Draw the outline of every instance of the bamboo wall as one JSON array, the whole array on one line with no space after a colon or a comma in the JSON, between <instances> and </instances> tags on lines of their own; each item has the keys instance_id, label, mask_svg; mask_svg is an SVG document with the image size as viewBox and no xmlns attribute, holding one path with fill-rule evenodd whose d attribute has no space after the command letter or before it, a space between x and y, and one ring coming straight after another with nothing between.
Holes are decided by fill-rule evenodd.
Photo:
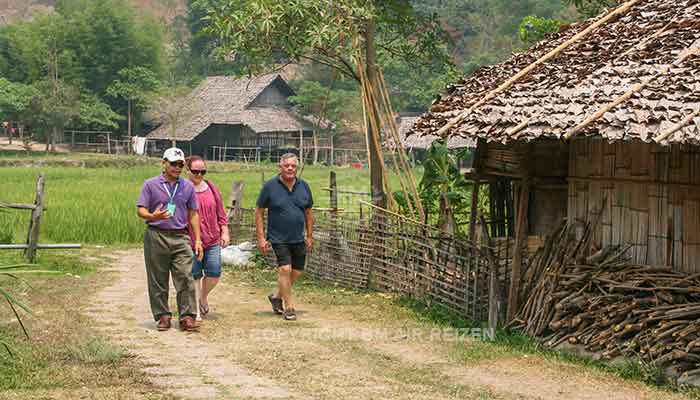
<instances>
[{"instance_id":1,"label":"bamboo wall","mask_svg":"<svg viewBox=\"0 0 700 400\"><path fill-rule=\"evenodd\" d=\"M586 222L593 219L598 212L602 212L600 226L594 234L594 244L598 247L613 244L628 244L632 246L630 252L635 262L653 265L671 265L677 270L692 273L700 273L700 152L698 147L676 145L668 147L636 141L609 143L603 140L587 138L573 141L570 148L569 164L568 221Z\"/></svg>"}]
</instances>

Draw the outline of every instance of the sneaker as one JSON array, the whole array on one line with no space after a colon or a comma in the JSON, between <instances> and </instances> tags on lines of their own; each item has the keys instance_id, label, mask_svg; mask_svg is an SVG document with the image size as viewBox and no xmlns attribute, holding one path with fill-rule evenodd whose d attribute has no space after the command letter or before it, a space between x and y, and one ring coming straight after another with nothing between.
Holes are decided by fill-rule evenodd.
<instances>
[{"instance_id":1,"label":"sneaker","mask_svg":"<svg viewBox=\"0 0 700 400\"><path fill-rule=\"evenodd\" d=\"M283 311L283 318L286 320L293 321L297 319L296 314L294 309L290 308Z\"/></svg>"},{"instance_id":2,"label":"sneaker","mask_svg":"<svg viewBox=\"0 0 700 400\"><path fill-rule=\"evenodd\" d=\"M275 314L283 314L283 303L282 299L274 297L274 296L275 295L271 294L267 296L272 306L272 309Z\"/></svg>"}]
</instances>

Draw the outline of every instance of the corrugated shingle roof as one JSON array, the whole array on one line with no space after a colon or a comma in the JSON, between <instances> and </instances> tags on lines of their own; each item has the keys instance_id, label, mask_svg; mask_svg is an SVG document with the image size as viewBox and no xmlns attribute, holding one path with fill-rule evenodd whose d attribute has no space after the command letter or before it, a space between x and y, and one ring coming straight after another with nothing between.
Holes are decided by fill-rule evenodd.
<instances>
[{"instance_id":1,"label":"corrugated shingle roof","mask_svg":"<svg viewBox=\"0 0 700 400\"><path fill-rule=\"evenodd\" d=\"M537 68L530 74L490 101L475 110L449 131L449 135L478 138L505 143L514 140L531 140L542 137L561 138L597 112L625 95L630 97L576 133L583 135L599 135L609 140L639 139L648 142L655 140L663 144L674 143L700 144L700 2L696 0L642 0L618 18L601 26ZM481 68L455 85L421 117L411 132L417 134L434 134L456 115L474 105L489 92L544 55L592 24L601 16L572 26L524 53L516 54L501 64ZM663 139L661 133L668 133L680 123L682 127Z\"/></svg>"},{"instance_id":2,"label":"corrugated shingle roof","mask_svg":"<svg viewBox=\"0 0 700 400\"><path fill-rule=\"evenodd\" d=\"M408 135L411 129L417 121L419 117L402 117L400 121L399 130L399 134L404 148L409 149L415 148L418 149L428 149L434 140L435 141L439 137L435 135L426 135L422 136L418 135ZM476 147L476 142L474 139L466 138L459 136L453 136L448 139L448 148L471 148ZM387 139L388 144L393 143Z\"/></svg>"}]
</instances>

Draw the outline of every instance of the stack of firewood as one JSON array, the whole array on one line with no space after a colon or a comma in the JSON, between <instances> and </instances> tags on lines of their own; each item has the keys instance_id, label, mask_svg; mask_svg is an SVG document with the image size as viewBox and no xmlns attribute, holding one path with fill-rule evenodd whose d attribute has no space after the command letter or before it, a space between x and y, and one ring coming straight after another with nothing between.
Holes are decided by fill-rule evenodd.
<instances>
[{"instance_id":1,"label":"stack of firewood","mask_svg":"<svg viewBox=\"0 0 700 400\"><path fill-rule=\"evenodd\" d=\"M628 248L619 246L606 248L590 254L590 226L585 229L582 239L575 240L572 227L562 226L545 243L532 260L523 277L523 305L517 318L509 326L541 339L546 346L554 347L566 341L571 344L584 346L586 350L599 353L606 358L621 356L636 356L663 366L673 366L676 372L700 376L700 274L689 275L673 271L669 268L638 265L630 262L626 255Z\"/></svg>"}]
</instances>

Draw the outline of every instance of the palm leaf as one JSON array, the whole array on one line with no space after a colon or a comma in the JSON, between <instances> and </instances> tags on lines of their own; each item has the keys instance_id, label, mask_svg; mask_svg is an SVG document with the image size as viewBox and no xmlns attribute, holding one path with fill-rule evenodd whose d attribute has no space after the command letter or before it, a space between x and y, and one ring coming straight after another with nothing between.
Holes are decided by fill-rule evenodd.
<instances>
[{"instance_id":1,"label":"palm leaf","mask_svg":"<svg viewBox=\"0 0 700 400\"><path fill-rule=\"evenodd\" d=\"M8 294L5 291L0 288L0 293L5 292L5 294L4 295L9 305L12 310L22 329L26 337L29 338L28 332L27 331L23 323L15 306L15 304L19 305L20 306L24 309L28 311L28 308L20 303L14 303L10 299L10 298L6 296Z\"/></svg>"},{"instance_id":2,"label":"palm leaf","mask_svg":"<svg viewBox=\"0 0 700 400\"><path fill-rule=\"evenodd\" d=\"M2 345L6 350L9 354L11 358L12 356L14 359L14 355L8 345L4 342L0 342Z\"/></svg>"},{"instance_id":3,"label":"palm leaf","mask_svg":"<svg viewBox=\"0 0 700 400\"><path fill-rule=\"evenodd\" d=\"M37 264L13 264L15 265L0 266L0 270L12 269L16 269L26 267L34 266Z\"/></svg>"},{"instance_id":4,"label":"palm leaf","mask_svg":"<svg viewBox=\"0 0 700 400\"><path fill-rule=\"evenodd\" d=\"M20 300L15 297L10 293L4 289L0 287L0 296L5 298L10 303L19 307L28 313L32 313L31 309L27 306Z\"/></svg>"}]
</instances>

